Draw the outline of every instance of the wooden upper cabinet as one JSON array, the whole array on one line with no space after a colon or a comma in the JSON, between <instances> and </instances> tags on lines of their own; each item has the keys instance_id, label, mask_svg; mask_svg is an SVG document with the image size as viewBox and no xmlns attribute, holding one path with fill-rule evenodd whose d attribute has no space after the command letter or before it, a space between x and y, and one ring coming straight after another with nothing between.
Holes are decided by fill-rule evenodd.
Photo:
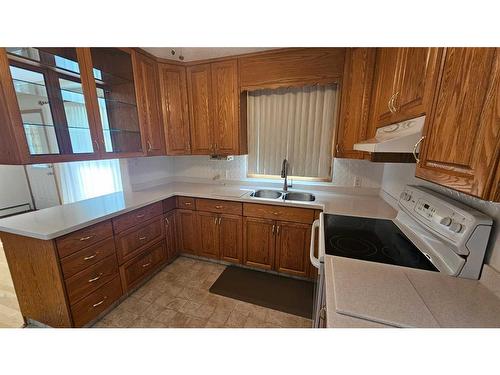
<instances>
[{"instance_id":1,"label":"wooden upper cabinet","mask_svg":"<svg viewBox=\"0 0 500 375\"><path fill-rule=\"evenodd\" d=\"M159 80L161 92L161 109L163 116L166 150L167 155L185 155L191 153L190 144L190 132L187 89L186 68L183 66L161 63L159 66Z\"/></svg>"},{"instance_id":2,"label":"wooden upper cabinet","mask_svg":"<svg viewBox=\"0 0 500 375\"><path fill-rule=\"evenodd\" d=\"M191 148L191 154L201 154L206 155L215 153L215 144L213 140L212 123L212 83L211 68L210 64L189 66L187 69L189 104L190 122Z\"/></svg>"},{"instance_id":3,"label":"wooden upper cabinet","mask_svg":"<svg viewBox=\"0 0 500 375\"><path fill-rule=\"evenodd\" d=\"M403 121L423 115L430 111L439 67L439 61L442 50L437 48L378 48L375 71L374 86L372 94L372 109L370 134L367 136L373 136L377 128L393 123Z\"/></svg>"},{"instance_id":4,"label":"wooden upper cabinet","mask_svg":"<svg viewBox=\"0 0 500 375\"><path fill-rule=\"evenodd\" d=\"M431 114L426 121L424 132L424 139L416 172L417 177L487 200L498 200L498 168L500 148L500 57L498 48L445 48L435 99Z\"/></svg>"},{"instance_id":5,"label":"wooden upper cabinet","mask_svg":"<svg viewBox=\"0 0 500 375\"><path fill-rule=\"evenodd\" d=\"M239 151L239 130L238 121L239 114L238 107L238 100L239 96L238 87L238 69L237 60L229 60L211 64L213 107L213 131L212 129L215 153L220 155L237 154Z\"/></svg>"},{"instance_id":6,"label":"wooden upper cabinet","mask_svg":"<svg viewBox=\"0 0 500 375\"><path fill-rule=\"evenodd\" d=\"M159 94L157 64L155 60L133 50L132 54L134 66L134 73L137 91L139 120L141 126L143 146L148 156L157 156L165 154L164 136L163 127L160 110Z\"/></svg>"},{"instance_id":7,"label":"wooden upper cabinet","mask_svg":"<svg viewBox=\"0 0 500 375\"><path fill-rule=\"evenodd\" d=\"M369 117L370 99L375 62L376 48L347 48L346 55L344 73L341 89L341 107L336 150L336 157L353 158L364 158L363 152L354 150L352 145L366 138L367 129Z\"/></svg>"}]
</instances>

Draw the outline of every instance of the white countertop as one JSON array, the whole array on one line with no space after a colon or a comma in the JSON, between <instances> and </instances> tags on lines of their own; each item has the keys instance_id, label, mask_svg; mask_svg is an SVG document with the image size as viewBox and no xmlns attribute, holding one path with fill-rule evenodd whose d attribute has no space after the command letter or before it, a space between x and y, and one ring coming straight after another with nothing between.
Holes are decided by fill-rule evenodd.
<instances>
[{"instance_id":1,"label":"white countertop","mask_svg":"<svg viewBox=\"0 0 500 375\"><path fill-rule=\"evenodd\" d=\"M422 328L439 327L474 327L479 328L500 327L500 298L480 281L451 277L441 273L327 255L325 259L326 296L327 308L327 327L418 327Z\"/></svg>"},{"instance_id":2,"label":"white countertop","mask_svg":"<svg viewBox=\"0 0 500 375\"><path fill-rule=\"evenodd\" d=\"M320 209L327 213L341 214L355 216L364 216L393 219L397 212L378 195L356 195L353 187L353 194L308 190L316 195L316 200L312 202L300 202L254 198L249 196L250 192L259 188L240 185L228 185L196 183L175 182L135 192L120 192L69 204L57 206L6 218L0 220L0 231L46 240L55 238L96 223L176 195L247 202Z\"/></svg>"}]
</instances>

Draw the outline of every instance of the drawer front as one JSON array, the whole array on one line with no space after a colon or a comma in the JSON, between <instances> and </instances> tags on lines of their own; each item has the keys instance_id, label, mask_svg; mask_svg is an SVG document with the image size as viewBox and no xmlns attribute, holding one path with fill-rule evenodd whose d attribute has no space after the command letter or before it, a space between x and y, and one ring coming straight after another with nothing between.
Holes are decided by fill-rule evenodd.
<instances>
[{"instance_id":1,"label":"drawer front","mask_svg":"<svg viewBox=\"0 0 500 375\"><path fill-rule=\"evenodd\" d=\"M61 260L61 266L64 277L66 279L106 258L111 255L115 255L115 245L114 238L111 237L107 239L85 248Z\"/></svg>"},{"instance_id":2,"label":"drawer front","mask_svg":"<svg viewBox=\"0 0 500 375\"><path fill-rule=\"evenodd\" d=\"M286 207L274 205L255 204L245 203L243 205L243 214L244 216L278 220L295 222L311 224L314 220L314 210L294 207Z\"/></svg>"},{"instance_id":3,"label":"drawer front","mask_svg":"<svg viewBox=\"0 0 500 375\"><path fill-rule=\"evenodd\" d=\"M115 277L118 273L118 266L115 255L112 255L97 263L94 266L90 267L71 277L65 281L68 296L70 304L72 305L99 288Z\"/></svg>"},{"instance_id":4,"label":"drawer front","mask_svg":"<svg viewBox=\"0 0 500 375\"><path fill-rule=\"evenodd\" d=\"M197 210L201 211L205 211L217 213L222 213L238 215L242 215L242 203L221 200L205 199L196 199L196 206Z\"/></svg>"},{"instance_id":5,"label":"drawer front","mask_svg":"<svg viewBox=\"0 0 500 375\"><path fill-rule=\"evenodd\" d=\"M124 289L128 291L150 274L160 265L166 262L168 257L167 254L167 250L164 242L161 242L142 254L131 260L120 267L120 272L124 288Z\"/></svg>"},{"instance_id":6,"label":"drawer front","mask_svg":"<svg viewBox=\"0 0 500 375\"><path fill-rule=\"evenodd\" d=\"M163 212L166 213L167 213L176 208L177 204L176 203L176 198L174 197L170 197L172 198L165 199L163 202Z\"/></svg>"},{"instance_id":7,"label":"drawer front","mask_svg":"<svg viewBox=\"0 0 500 375\"><path fill-rule=\"evenodd\" d=\"M129 213L125 214L113 219L113 227L115 234L116 234L142 223L147 220L151 219L156 216L163 214L163 207L162 202L158 202L147 206L133 211Z\"/></svg>"},{"instance_id":8,"label":"drawer front","mask_svg":"<svg viewBox=\"0 0 500 375\"><path fill-rule=\"evenodd\" d=\"M77 327L81 327L94 319L108 308L122 296L122 289L120 279L119 277L115 277L109 282L98 289L71 307L74 325Z\"/></svg>"},{"instance_id":9,"label":"drawer front","mask_svg":"<svg viewBox=\"0 0 500 375\"><path fill-rule=\"evenodd\" d=\"M119 264L125 262L149 247L153 244L164 238L164 229L163 218L160 216L149 221L140 226L132 228L116 236L115 240L117 251L117 256Z\"/></svg>"},{"instance_id":10,"label":"drawer front","mask_svg":"<svg viewBox=\"0 0 500 375\"><path fill-rule=\"evenodd\" d=\"M105 222L94 225L88 227L69 234L56 239L57 248L59 256L62 258L74 253L81 249L100 241L113 236L113 231L111 221L105 221Z\"/></svg>"},{"instance_id":11,"label":"drawer front","mask_svg":"<svg viewBox=\"0 0 500 375\"><path fill-rule=\"evenodd\" d=\"M183 209L195 210L195 199L190 197L177 197L177 207Z\"/></svg>"}]
</instances>

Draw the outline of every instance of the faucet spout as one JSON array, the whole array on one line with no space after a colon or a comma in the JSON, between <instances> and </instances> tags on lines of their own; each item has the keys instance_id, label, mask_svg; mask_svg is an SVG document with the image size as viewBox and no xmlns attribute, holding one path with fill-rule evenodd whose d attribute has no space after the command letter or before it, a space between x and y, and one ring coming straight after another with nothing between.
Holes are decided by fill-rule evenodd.
<instances>
[{"instance_id":1,"label":"faucet spout","mask_svg":"<svg viewBox=\"0 0 500 375\"><path fill-rule=\"evenodd\" d=\"M287 180L288 174L288 162L286 158L285 158L282 163L281 177L284 178L284 182L283 191L288 191L288 184Z\"/></svg>"}]
</instances>

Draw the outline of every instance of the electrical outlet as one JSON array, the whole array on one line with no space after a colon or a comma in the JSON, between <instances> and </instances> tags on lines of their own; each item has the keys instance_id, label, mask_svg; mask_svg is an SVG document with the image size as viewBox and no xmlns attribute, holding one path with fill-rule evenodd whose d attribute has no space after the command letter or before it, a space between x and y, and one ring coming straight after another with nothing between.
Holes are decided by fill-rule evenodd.
<instances>
[{"instance_id":1,"label":"electrical outlet","mask_svg":"<svg viewBox=\"0 0 500 375\"><path fill-rule=\"evenodd\" d=\"M357 176L354 179L354 187L361 187L362 180L361 177Z\"/></svg>"}]
</instances>

